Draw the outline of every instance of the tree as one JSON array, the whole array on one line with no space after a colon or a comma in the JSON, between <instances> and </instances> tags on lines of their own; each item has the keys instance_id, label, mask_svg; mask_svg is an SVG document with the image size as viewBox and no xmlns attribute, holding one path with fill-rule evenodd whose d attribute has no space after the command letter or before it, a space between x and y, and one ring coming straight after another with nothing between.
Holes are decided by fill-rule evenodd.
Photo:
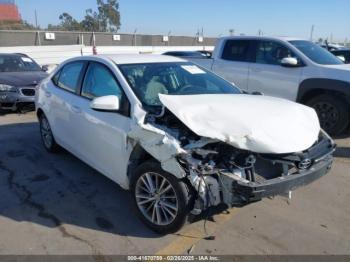
<instances>
[{"instance_id":1,"label":"tree","mask_svg":"<svg viewBox=\"0 0 350 262\"><path fill-rule=\"evenodd\" d=\"M107 3L103 0L97 0L98 12L94 11L91 9L87 9L84 19L80 22L73 18L70 14L65 12L59 16L60 21L60 25L48 25L48 30L55 30L78 31L92 31L111 32L115 32L119 30L121 25L120 21L120 17L119 6L118 0L107 0Z\"/></svg>"},{"instance_id":2,"label":"tree","mask_svg":"<svg viewBox=\"0 0 350 262\"><path fill-rule=\"evenodd\" d=\"M121 25L120 19L119 4L117 0L107 0L107 3L104 2L104 0L97 0L98 9L99 13L98 15L98 19L100 23L100 31L102 31L115 32L119 30Z\"/></svg>"},{"instance_id":3,"label":"tree","mask_svg":"<svg viewBox=\"0 0 350 262\"><path fill-rule=\"evenodd\" d=\"M68 13L64 13L60 15L59 18L61 22L60 27L61 27L65 30L72 31L80 31L81 29L81 23L80 23L76 20L69 14Z\"/></svg>"},{"instance_id":4,"label":"tree","mask_svg":"<svg viewBox=\"0 0 350 262\"><path fill-rule=\"evenodd\" d=\"M83 21L81 23L82 31L100 31L100 27L97 13L92 11L92 9L88 9L87 11L86 9L86 14Z\"/></svg>"}]
</instances>

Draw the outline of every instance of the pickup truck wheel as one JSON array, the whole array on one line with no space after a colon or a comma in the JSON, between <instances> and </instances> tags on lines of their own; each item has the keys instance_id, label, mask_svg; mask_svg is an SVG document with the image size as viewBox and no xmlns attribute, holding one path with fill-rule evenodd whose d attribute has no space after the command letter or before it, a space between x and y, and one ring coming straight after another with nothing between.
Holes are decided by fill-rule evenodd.
<instances>
[{"instance_id":1,"label":"pickup truck wheel","mask_svg":"<svg viewBox=\"0 0 350 262\"><path fill-rule=\"evenodd\" d=\"M56 152L58 151L60 147L59 146L56 142L53 135L50 125L45 115L43 114L41 114L39 118L40 129L41 137L43 144L46 150L52 153Z\"/></svg>"},{"instance_id":2,"label":"pickup truck wheel","mask_svg":"<svg viewBox=\"0 0 350 262\"><path fill-rule=\"evenodd\" d=\"M176 232L183 226L187 219L189 212L189 192L184 182L178 179L174 176L162 170L160 164L154 161L149 161L140 165L136 170L131 180L131 189L135 206L139 216L144 223L153 230L161 234L166 234Z\"/></svg>"},{"instance_id":3,"label":"pickup truck wheel","mask_svg":"<svg viewBox=\"0 0 350 262\"><path fill-rule=\"evenodd\" d=\"M347 104L342 100L334 96L330 95L323 94L315 97L309 100L306 104L311 107L315 109L318 115L320 122L321 126L325 131L331 135L338 135L342 133L348 126L350 121L349 109Z\"/></svg>"}]
</instances>

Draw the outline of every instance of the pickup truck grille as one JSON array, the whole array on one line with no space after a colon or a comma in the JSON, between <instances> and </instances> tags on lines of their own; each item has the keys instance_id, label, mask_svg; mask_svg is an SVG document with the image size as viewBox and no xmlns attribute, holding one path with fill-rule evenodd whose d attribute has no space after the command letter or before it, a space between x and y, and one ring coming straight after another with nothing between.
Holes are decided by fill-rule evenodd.
<instances>
[{"instance_id":1,"label":"pickup truck grille","mask_svg":"<svg viewBox=\"0 0 350 262\"><path fill-rule=\"evenodd\" d=\"M20 91L22 95L27 96L35 96L35 88L21 88Z\"/></svg>"}]
</instances>

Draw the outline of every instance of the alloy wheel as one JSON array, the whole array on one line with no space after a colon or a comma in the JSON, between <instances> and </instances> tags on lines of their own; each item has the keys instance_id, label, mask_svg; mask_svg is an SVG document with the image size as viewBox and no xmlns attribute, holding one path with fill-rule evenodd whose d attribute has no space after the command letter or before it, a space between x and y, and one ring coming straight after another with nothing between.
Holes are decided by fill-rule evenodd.
<instances>
[{"instance_id":1,"label":"alloy wheel","mask_svg":"<svg viewBox=\"0 0 350 262\"><path fill-rule=\"evenodd\" d=\"M51 148L53 144L53 138L52 133L48 120L47 121L46 117L42 117L41 120L41 132L42 138L46 148Z\"/></svg>"},{"instance_id":2,"label":"alloy wheel","mask_svg":"<svg viewBox=\"0 0 350 262\"><path fill-rule=\"evenodd\" d=\"M170 182L166 178L159 174L151 172L149 172L140 176L136 184L135 191L135 198L139 209L147 220L156 225L162 225L160 226L168 225L172 223L176 217L178 213L178 200L174 189Z\"/></svg>"}]
</instances>

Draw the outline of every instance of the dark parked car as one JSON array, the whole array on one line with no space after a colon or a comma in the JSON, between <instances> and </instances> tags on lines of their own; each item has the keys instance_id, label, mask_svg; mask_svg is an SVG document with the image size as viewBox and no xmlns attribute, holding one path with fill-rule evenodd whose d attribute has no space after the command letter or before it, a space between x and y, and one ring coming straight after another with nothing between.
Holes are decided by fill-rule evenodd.
<instances>
[{"instance_id":1,"label":"dark parked car","mask_svg":"<svg viewBox=\"0 0 350 262\"><path fill-rule=\"evenodd\" d=\"M36 87L47 75L45 71L46 69L41 67L31 58L24 54L0 54L0 109L8 109L14 111L20 110L28 106L34 106Z\"/></svg>"},{"instance_id":2,"label":"dark parked car","mask_svg":"<svg viewBox=\"0 0 350 262\"><path fill-rule=\"evenodd\" d=\"M204 58L208 57L200 52L196 51L171 51L163 53L163 55L173 56L176 57L185 58L183 59L190 58Z\"/></svg>"},{"instance_id":3,"label":"dark parked car","mask_svg":"<svg viewBox=\"0 0 350 262\"><path fill-rule=\"evenodd\" d=\"M342 57L343 58L345 63L348 64L350 64L350 49L347 50L335 50L330 52L334 54L334 55L338 57Z\"/></svg>"}]
</instances>

